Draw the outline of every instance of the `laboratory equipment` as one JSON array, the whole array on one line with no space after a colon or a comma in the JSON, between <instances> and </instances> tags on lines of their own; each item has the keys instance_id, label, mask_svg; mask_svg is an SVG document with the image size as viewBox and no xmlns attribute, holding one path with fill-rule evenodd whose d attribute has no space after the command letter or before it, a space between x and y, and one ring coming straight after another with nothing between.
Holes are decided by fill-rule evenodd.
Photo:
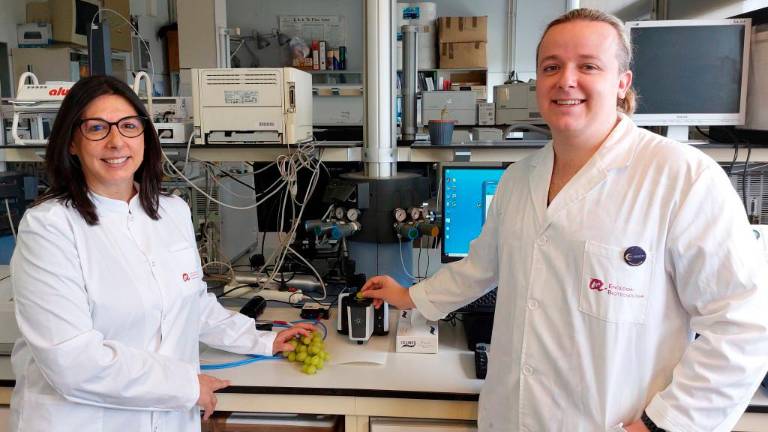
<instances>
[{"instance_id":1,"label":"laboratory equipment","mask_svg":"<svg viewBox=\"0 0 768 432\"><path fill-rule=\"evenodd\" d=\"M312 86L310 74L293 68L238 68L234 69L192 69L192 91L196 144L295 144L312 141Z\"/></svg>"}]
</instances>

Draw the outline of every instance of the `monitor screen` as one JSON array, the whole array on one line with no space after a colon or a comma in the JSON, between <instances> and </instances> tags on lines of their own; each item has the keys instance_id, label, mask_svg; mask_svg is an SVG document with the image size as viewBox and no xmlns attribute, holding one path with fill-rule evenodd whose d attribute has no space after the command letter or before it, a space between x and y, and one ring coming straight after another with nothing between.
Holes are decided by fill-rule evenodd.
<instances>
[{"instance_id":1,"label":"monitor screen","mask_svg":"<svg viewBox=\"0 0 768 432\"><path fill-rule=\"evenodd\" d=\"M441 189L442 187L443 219L441 262L448 262L460 259L468 255L470 242L477 237L480 233L499 181L504 171L502 167L462 167L448 166L443 168Z\"/></svg>"},{"instance_id":2,"label":"monitor screen","mask_svg":"<svg viewBox=\"0 0 768 432\"><path fill-rule=\"evenodd\" d=\"M634 120L641 125L730 125L743 124L745 119L746 92L750 33L751 28L749 19L721 20L649 21L627 23L633 46L634 59L631 67L633 74L633 85L639 96Z\"/></svg>"}]
</instances>

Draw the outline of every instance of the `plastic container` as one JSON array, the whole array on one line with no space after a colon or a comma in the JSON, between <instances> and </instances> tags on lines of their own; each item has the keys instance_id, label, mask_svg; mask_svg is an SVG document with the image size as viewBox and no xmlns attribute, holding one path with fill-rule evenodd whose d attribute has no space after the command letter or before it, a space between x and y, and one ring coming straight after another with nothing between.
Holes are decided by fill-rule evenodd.
<instances>
[{"instance_id":1,"label":"plastic container","mask_svg":"<svg viewBox=\"0 0 768 432\"><path fill-rule=\"evenodd\" d=\"M452 141L453 130L455 121L453 120L429 120L428 127L431 145L450 145Z\"/></svg>"}]
</instances>

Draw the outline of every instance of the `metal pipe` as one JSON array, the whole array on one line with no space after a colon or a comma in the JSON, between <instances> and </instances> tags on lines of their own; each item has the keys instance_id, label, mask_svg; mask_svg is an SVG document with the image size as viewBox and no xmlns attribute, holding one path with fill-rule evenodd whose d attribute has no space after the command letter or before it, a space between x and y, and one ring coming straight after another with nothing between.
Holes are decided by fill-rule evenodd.
<instances>
[{"instance_id":1,"label":"metal pipe","mask_svg":"<svg viewBox=\"0 0 768 432\"><path fill-rule=\"evenodd\" d=\"M364 81L365 85L364 98L365 104L364 145L363 150L364 172L367 177L380 178L394 177L397 173L396 158L396 146L394 142L395 119L393 113L394 99L393 90L394 64L392 55L394 43L394 12L395 2L388 0L365 0L365 20Z\"/></svg>"},{"instance_id":2,"label":"metal pipe","mask_svg":"<svg viewBox=\"0 0 768 432\"><path fill-rule=\"evenodd\" d=\"M418 33L419 27L414 25L403 25L401 31L403 36L402 63L403 67L402 70L403 78L401 90L402 94L402 137L403 141L412 142L416 140L416 125L417 115L416 108L417 104L416 95L417 91L418 41Z\"/></svg>"}]
</instances>

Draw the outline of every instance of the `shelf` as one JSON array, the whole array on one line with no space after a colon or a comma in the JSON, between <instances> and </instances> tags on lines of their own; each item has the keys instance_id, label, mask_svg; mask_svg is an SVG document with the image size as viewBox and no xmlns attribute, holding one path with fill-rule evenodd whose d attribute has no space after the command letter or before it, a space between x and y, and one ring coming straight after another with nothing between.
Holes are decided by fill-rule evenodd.
<instances>
[{"instance_id":1,"label":"shelf","mask_svg":"<svg viewBox=\"0 0 768 432\"><path fill-rule=\"evenodd\" d=\"M308 70L304 72L307 72L313 74L359 74L363 73L361 71L351 70Z\"/></svg>"},{"instance_id":2,"label":"shelf","mask_svg":"<svg viewBox=\"0 0 768 432\"><path fill-rule=\"evenodd\" d=\"M425 163L462 161L477 162L517 162L542 146L543 141L525 143L521 142L514 143L456 144L448 146L432 146L427 143L417 143L410 147L397 147L398 162L420 162ZM285 151L284 146L268 145L192 145L191 158L207 161L247 161L270 162ZM362 162L362 141L350 142L324 142L316 143L316 147L322 152L324 162ZM43 162L45 146L0 146L0 162ZM733 148L729 146L714 145L695 146L718 162L730 163L733 157ZM753 148L750 160L754 162L768 162L768 147ZM186 146L164 146L167 154L172 157L182 155ZM741 150L737 162L743 162L747 153Z\"/></svg>"}]
</instances>

